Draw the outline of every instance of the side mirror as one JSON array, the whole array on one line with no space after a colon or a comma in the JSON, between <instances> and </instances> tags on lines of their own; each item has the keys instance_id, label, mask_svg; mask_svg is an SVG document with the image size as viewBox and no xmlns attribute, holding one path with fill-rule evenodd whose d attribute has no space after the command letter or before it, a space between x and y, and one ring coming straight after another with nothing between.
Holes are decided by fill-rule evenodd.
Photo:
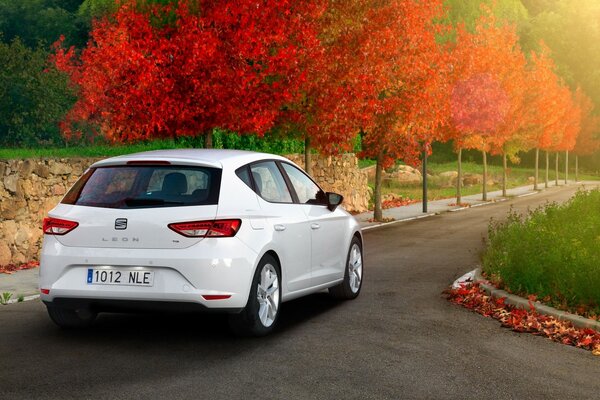
<instances>
[{"instance_id":1,"label":"side mirror","mask_svg":"<svg viewBox=\"0 0 600 400\"><path fill-rule=\"evenodd\" d=\"M343 196L339 194L331 192L326 192L327 198L327 207L330 211L334 211L342 202L343 200Z\"/></svg>"}]
</instances>

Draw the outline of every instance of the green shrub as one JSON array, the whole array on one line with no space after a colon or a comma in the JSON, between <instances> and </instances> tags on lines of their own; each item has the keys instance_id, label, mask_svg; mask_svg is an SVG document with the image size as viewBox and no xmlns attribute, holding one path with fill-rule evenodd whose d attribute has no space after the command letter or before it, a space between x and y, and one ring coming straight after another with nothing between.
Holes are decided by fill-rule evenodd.
<instances>
[{"instance_id":1,"label":"green shrub","mask_svg":"<svg viewBox=\"0 0 600 400\"><path fill-rule=\"evenodd\" d=\"M552 203L537 209L526 216L519 215L512 211L504 222L492 221L489 228L489 244L483 256L483 271L513 293L534 294L541 298L549 298L550 302L572 308L583 307L597 310L600 305L600 189L592 191L580 191L564 205Z\"/></svg>"}]
</instances>

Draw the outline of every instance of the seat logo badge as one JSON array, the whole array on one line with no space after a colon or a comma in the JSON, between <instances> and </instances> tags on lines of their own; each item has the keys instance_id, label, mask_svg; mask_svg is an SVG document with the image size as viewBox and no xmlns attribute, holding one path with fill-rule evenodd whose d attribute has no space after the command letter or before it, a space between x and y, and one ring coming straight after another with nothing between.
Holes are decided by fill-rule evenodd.
<instances>
[{"instance_id":1,"label":"seat logo badge","mask_svg":"<svg viewBox=\"0 0 600 400\"><path fill-rule=\"evenodd\" d=\"M115 229L118 230L123 230L127 229L127 219L125 218L119 218L115 220Z\"/></svg>"}]
</instances>

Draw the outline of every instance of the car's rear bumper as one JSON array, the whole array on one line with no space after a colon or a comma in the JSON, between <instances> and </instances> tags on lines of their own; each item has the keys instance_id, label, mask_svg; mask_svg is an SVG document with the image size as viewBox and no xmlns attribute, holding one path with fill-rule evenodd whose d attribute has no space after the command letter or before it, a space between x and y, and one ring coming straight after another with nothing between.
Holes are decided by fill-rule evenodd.
<instances>
[{"instance_id":1,"label":"car's rear bumper","mask_svg":"<svg viewBox=\"0 0 600 400\"><path fill-rule=\"evenodd\" d=\"M210 309L240 309L246 306L256 261L258 255L237 238L208 238L197 244L185 249L119 249L70 247L62 245L53 236L45 236L40 263L40 286L42 290L41 299L47 303L53 303L57 299L73 299L99 305L113 301L128 303L132 305L165 303L194 304ZM87 284L88 268L108 268L128 270L135 268L154 271L154 281L152 286L131 286ZM215 300L205 299L211 296L228 297Z\"/></svg>"},{"instance_id":2,"label":"car's rear bumper","mask_svg":"<svg viewBox=\"0 0 600 400\"><path fill-rule=\"evenodd\" d=\"M129 300L99 299L62 297L54 297L53 301L43 301L49 307L55 306L63 308L76 310L83 309L95 312L157 312L180 313L217 312L236 313L242 312L243 308L209 308L202 304L195 302L167 301Z\"/></svg>"}]
</instances>

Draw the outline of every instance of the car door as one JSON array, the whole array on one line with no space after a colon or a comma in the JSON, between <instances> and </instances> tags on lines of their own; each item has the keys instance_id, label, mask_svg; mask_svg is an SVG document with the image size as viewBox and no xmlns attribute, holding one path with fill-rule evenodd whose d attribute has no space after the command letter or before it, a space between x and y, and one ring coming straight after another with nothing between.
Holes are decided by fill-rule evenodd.
<instances>
[{"instance_id":1,"label":"car door","mask_svg":"<svg viewBox=\"0 0 600 400\"><path fill-rule=\"evenodd\" d=\"M287 293L305 289L311 287L311 271L310 258L306 257L311 253L311 236L307 217L301 208L294 204L292 195L280 170L274 161L263 161L250 164L250 174L255 190L261 199L260 205L266 217L267 232L273 235L272 242L281 261L283 284Z\"/></svg>"},{"instance_id":2,"label":"car door","mask_svg":"<svg viewBox=\"0 0 600 400\"><path fill-rule=\"evenodd\" d=\"M311 233L311 245L312 285L315 286L327 283L343 278L346 253L344 240L347 235L345 233L347 225L347 215L339 208L332 212L327 207L326 197L324 191L307 175L303 171L291 164L282 161L281 165L286 174L298 200L298 205L306 215Z\"/></svg>"}]
</instances>

